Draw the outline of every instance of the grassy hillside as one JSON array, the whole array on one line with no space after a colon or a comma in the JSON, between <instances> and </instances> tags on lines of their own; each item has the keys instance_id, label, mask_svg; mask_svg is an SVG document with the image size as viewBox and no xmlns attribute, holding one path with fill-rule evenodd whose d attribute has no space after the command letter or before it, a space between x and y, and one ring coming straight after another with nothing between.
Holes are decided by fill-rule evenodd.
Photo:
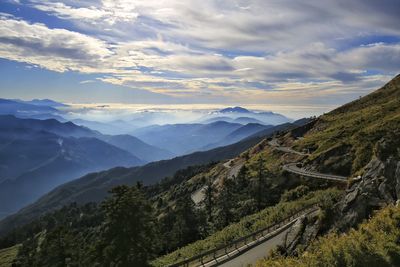
<instances>
[{"instance_id":1,"label":"grassy hillside","mask_svg":"<svg viewBox=\"0 0 400 267\"><path fill-rule=\"evenodd\" d=\"M16 245L11 247L3 249L0 249L0 266L5 267L11 267L12 265L13 260L15 259L18 253L18 249L20 248L20 245Z\"/></svg>"},{"instance_id":2,"label":"grassy hillside","mask_svg":"<svg viewBox=\"0 0 400 267\"><path fill-rule=\"evenodd\" d=\"M194 256L209 250L228 243L236 239L261 229L279 222L293 211L306 207L312 204L318 203L322 205L329 202L334 202L341 197L342 193L336 189L326 189L328 190L315 191L295 201L283 201L275 206L269 207L255 214L244 217L238 222L230 225L204 239L188 245L169 254L159 258L152 263L153 266L165 266Z\"/></svg>"},{"instance_id":3,"label":"grassy hillside","mask_svg":"<svg viewBox=\"0 0 400 267\"><path fill-rule=\"evenodd\" d=\"M314 126L303 138L294 142L294 146L299 150L308 149L313 152L308 161L308 162L321 170L334 172L345 175L352 175L359 174L363 168L371 159L374 153L375 144L382 138L393 139L400 137L400 74L380 89L364 97L343 106L319 117Z\"/></svg>"},{"instance_id":4,"label":"grassy hillside","mask_svg":"<svg viewBox=\"0 0 400 267\"><path fill-rule=\"evenodd\" d=\"M261 261L256 265L259 267L286 267L292 266L305 267L330 266L328 267L339 266L377 266L381 267L400 266L400 227L400 207L388 206L379 212L369 220L365 222L356 230L352 230L345 234L337 234L333 233L321 238L317 241L305 252L299 258L276 258Z\"/></svg>"}]
</instances>

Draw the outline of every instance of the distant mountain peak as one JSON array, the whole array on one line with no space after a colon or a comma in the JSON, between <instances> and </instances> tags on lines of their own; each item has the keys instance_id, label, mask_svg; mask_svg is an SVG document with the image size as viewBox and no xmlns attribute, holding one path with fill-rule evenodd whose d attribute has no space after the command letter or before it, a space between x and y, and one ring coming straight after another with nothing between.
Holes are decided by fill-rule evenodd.
<instances>
[{"instance_id":1,"label":"distant mountain peak","mask_svg":"<svg viewBox=\"0 0 400 267\"><path fill-rule=\"evenodd\" d=\"M237 106L235 107L230 107L222 109L218 112L222 113L250 113L252 112L244 108Z\"/></svg>"}]
</instances>

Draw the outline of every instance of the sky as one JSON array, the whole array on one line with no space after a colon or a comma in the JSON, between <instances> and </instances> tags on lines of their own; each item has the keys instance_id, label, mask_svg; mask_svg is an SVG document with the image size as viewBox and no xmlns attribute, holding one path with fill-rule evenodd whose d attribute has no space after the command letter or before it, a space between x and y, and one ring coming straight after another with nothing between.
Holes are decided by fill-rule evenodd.
<instances>
[{"instance_id":1,"label":"sky","mask_svg":"<svg viewBox=\"0 0 400 267\"><path fill-rule=\"evenodd\" d=\"M93 0L63 0L0 0L0 97L25 99L48 98L70 103L114 103L164 105L171 104L260 106L273 110L280 106L306 113L310 110L321 113L366 94L378 88L400 72L400 0L306 0L300 1L278 0Z\"/></svg>"}]
</instances>

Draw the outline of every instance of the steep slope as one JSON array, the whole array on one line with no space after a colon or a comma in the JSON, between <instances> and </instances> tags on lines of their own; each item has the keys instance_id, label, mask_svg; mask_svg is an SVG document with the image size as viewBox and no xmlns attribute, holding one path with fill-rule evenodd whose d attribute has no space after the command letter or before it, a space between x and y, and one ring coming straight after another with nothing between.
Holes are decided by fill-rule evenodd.
<instances>
[{"instance_id":1,"label":"steep slope","mask_svg":"<svg viewBox=\"0 0 400 267\"><path fill-rule=\"evenodd\" d=\"M308 131L301 140L296 141L293 145L299 150L308 150L312 152L311 156L308 163L317 169L347 175L356 175L361 174L363 169L375 154L375 149L377 142L384 139L393 140L399 137L400 121L400 76L399 75L380 89L362 98L352 102L319 117L312 128Z\"/></svg>"},{"instance_id":2,"label":"steep slope","mask_svg":"<svg viewBox=\"0 0 400 267\"><path fill-rule=\"evenodd\" d=\"M398 241L400 238L400 230L398 226L400 223L400 207L388 206L381 211L369 220L365 222L356 229L351 231L345 235L341 235L334 233L322 238L316 242L308 249L307 253L300 254L299 257L290 257L288 258L278 257L261 261L255 266L260 267L287 267L296 266L300 267L319 266L399 266L400 262L400 246Z\"/></svg>"},{"instance_id":3,"label":"steep slope","mask_svg":"<svg viewBox=\"0 0 400 267\"><path fill-rule=\"evenodd\" d=\"M387 205L396 203L400 198L400 83L400 74L380 89L368 95L334 110L320 117L311 123L281 136L279 141L287 147L291 146L294 150L310 152L310 154L302 160L303 169L331 174L337 174L349 177L346 195L337 204L331 215L331 227L336 231L345 231L355 226L363 220L372 215L374 210L379 209Z\"/></svg>"},{"instance_id":4,"label":"steep slope","mask_svg":"<svg viewBox=\"0 0 400 267\"><path fill-rule=\"evenodd\" d=\"M132 185L138 181L142 181L146 184L152 184L167 176L174 174L177 170L194 165L205 164L211 162L232 158L238 155L247 149L255 145L267 136L258 136L231 145L203 152L198 152L168 160L150 163L141 167L127 168L116 168L106 171L90 174L58 187L41 198L31 205L23 209L16 214L3 219L0 223L0 233L3 233L18 225L28 222L44 213L72 202L84 203L92 201L98 202L104 199L110 189L116 185L125 184ZM296 126L288 124L270 128L270 135L277 131L286 130Z\"/></svg>"}]
</instances>

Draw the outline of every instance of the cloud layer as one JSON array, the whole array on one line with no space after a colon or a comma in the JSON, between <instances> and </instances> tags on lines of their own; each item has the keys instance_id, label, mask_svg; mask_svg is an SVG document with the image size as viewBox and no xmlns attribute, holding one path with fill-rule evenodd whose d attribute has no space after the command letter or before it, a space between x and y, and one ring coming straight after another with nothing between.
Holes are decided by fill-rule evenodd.
<instances>
[{"instance_id":1,"label":"cloud layer","mask_svg":"<svg viewBox=\"0 0 400 267\"><path fill-rule=\"evenodd\" d=\"M341 95L351 96L363 94L387 80L400 70L400 15L400 2L395 0L371 1L356 0L351 2L343 0L328 1L314 0L295 2L286 0L278 1L228 1L128 0L70 1L29 1L23 5L58 19L72 23L73 27L56 28L46 21L33 21L5 13L0 16L0 57L15 61L24 62L46 69L59 72L71 71L98 75L97 79L103 82L143 89L180 98L201 98L205 101L227 99L252 103L259 103L275 101L286 103L294 96L304 102L317 102L329 97L340 99Z\"/></svg>"}]
</instances>

